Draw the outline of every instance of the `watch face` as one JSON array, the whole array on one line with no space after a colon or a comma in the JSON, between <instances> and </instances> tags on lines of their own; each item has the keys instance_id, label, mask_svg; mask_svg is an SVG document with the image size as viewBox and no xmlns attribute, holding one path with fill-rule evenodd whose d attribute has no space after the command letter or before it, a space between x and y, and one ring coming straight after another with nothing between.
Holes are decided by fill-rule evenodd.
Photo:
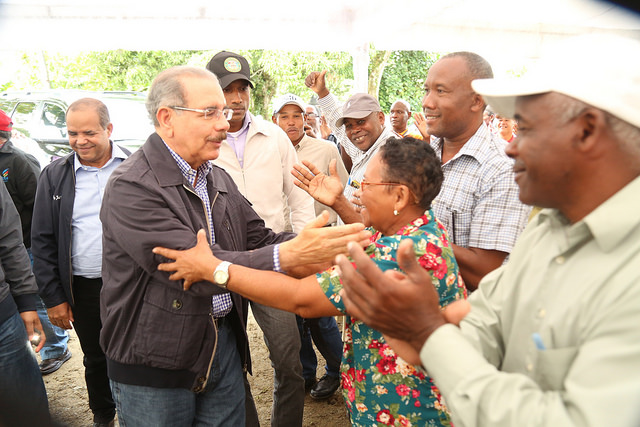
<instances>
[{"instance_id":1,"label":"watch face","mask_svg":"<svg viewBox=\"0 0 640 427\"><path fill-rule=\"evenodd\" d=\"M214 280L215 284L220 285L224 285L228 282L229 276L227 272L225 271L216 271L214 275Z\"/></svg>"}]
</instances>

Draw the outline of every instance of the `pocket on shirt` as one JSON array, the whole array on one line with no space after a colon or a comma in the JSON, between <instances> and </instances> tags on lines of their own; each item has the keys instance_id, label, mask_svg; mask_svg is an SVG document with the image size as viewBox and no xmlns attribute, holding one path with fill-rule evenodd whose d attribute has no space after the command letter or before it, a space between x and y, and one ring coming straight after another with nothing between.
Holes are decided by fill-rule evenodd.
<instances>
[{"instance_id":1,"label":"pocket on shirt","mask_svg":"<svg viewBox=\"0 0 640 427\"><path fill-rule=\"evenodd\" d=\"M162 286L149 286L146 291L135 335L135 353L155 367L167 369L187 369L193 367L205 346L205 337L207 333L207 327L206 323L210 322L210 298L208 304L201 298L195 298L182 291Z\"/></svg>"},{"instance_id":2,"label":"pocket on shirt","mask_svg":"<svg viewBox=\"0 0 640 427\"><path fill-rule=\"evenodd\" d=\"M469 247L469 239L473 214L473 211L459 211L449 210L447 213L449 217L448 222L449 227L447 229L449 241L459 246L465 247Z\"/></svg>"},{"instance_id":3,"label":"pocket on shirt","mask_svg":"<svg viewBox=\"0 0 640 427\"><path fill-rule=\"evenodd\" d=\"M568 372L578 352L578 347L568 347L564 348L543 350L538 351L537 370L537 381L541 388L546 391L555 391L564 390L564 382Z\"/></svg>"}]
</instances>

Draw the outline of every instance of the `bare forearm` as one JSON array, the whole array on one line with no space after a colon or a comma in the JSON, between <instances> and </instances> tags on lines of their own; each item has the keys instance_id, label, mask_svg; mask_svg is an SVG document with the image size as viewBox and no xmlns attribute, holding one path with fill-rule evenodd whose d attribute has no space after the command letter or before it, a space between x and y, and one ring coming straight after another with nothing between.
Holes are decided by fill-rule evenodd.
<instances>
[{"instance_id":1,"label":"bare forearm","mask_svg":"<svg viewBox=\"0 0 640 427\"><path fill-rule=\"evenodd\" d=\"M484 276L500 266L508 254L502 251L481 249L472 247L468 248L461 247L453 244L454 254L466 286L469 291L477 289L479 283Z\"/></svg>"},{"instance_id":2,"label":"bare forearm","mask_svg":"<svg viewBox=\"0 0 640 427\"><path fill-rule=\"evenodd\" d=\"M255 270L236 265L231 265L229 271L230 279L227 288L255 302L298 314L303 317L309 318L338 315L340 314L324 295L314 276L308 276L303 279L296 279L283 274L272 272Z\"/></svg>"},{"instance_id":3,"label":"bare forearm","mask_svg":"<svg viewBox=\"0 0 640 427\"><path fill-rule=\"evenodd\" d=\"M360 213L356 211L354 206L342 193L337 199L335 203L331 206L336 212L340 217L345 224L357 223L363 221L362 217Z\"/></svg>"}]
</instances>

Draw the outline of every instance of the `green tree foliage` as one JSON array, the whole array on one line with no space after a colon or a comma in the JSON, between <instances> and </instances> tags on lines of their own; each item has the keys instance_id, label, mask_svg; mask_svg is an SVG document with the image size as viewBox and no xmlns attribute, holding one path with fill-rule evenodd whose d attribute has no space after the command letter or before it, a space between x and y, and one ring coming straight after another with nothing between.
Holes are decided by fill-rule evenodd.
<instances>
[{"instance_id":1,"label":"green tree foliage","mask_svg":"<svg viewBox=\"0 0 640 427\"><path fill-rule=\"evenodd\" d=\"M314 93L304 85L304 81L307 75L313 71L328 70L327 83L338 96L347 92L353 79L352 62L350 55L343 52L295 52L276 50L247 50L236 52L245 56L250 63L251 69L251 78L255 87L252 92L251 111L255 114L259 114L268 119L272 116L274 102L279 97L287 93L292 93L297 95L307 102L313 102Z\"/></svg>"},{"instance_id":2,"label":"green tree foliage","mask_svg":"<svg viewBox=\"0 0 640 427\"><path fill-rule=\"evenodd\" d=\"M440 54L423 51L393 51L382 76L379 93L379 101L384 112L388 112L392 104L399 99L403 99L410 103L412 111L422 111L423 85L428 71L431 66L440 56Z\"/></svg>"},{"instance_id":3,"label":"green tree foliage","mask_svg":"<svg viewBox=\"0 0 640 427\"><path fill-rule=\"evenodd\" d=\"M58 88L70 88L94 90L147 90L155 76L162 70L175 65L185 65L204 66L220 49L208 51L132 51L118 50L98 52L87 52L76 55L34 52L24 53L21 58L21 69L6 81L0 81L0 87L7 90ZM352 91L354 81L352 56L346 52L296 52L276 50L241 50L236 52L245 56L251 64L251 78L255 86L252 96L251 112L270 119L274 101L286 93L294 93L310 103L315 103L315 94L303 84L309 72L327 70L326 80L330 91L342 100ZM404 99L411 103L413 111L421 111L422 88L428 69L439 58L437 54L419 51L376 51L371 48L370 89L377 92L383 111L387 112L395 100Z\"/></svg>"}]
</instances>

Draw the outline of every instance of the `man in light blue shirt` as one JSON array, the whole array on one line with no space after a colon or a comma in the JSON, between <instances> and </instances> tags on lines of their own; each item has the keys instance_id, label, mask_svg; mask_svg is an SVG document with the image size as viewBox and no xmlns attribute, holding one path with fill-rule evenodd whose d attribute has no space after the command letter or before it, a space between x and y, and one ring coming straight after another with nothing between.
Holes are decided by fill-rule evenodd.
<instances>
[{"instance_id":1,"label":"man in light blue shirt","mask_svg":"<svg viewBox=\"0 0 640 427\"><path fill-rule=\"evenodd\" d=\"M85 98L70 104L66 118L70 145L74 152L48 165L41 174L37 191L32 226L32 250L34 258L34 273L52 324L67 329L75 328L84 354L85 376L94 425L113 425L115 409L108 381L105 356L99 344L99 338L101 326L99 302L102 285L102 227L99 217L104 191L108 178L128 155L109 140L113 129L106 106L100 100Z\"/></svg>"}]
</instances>

